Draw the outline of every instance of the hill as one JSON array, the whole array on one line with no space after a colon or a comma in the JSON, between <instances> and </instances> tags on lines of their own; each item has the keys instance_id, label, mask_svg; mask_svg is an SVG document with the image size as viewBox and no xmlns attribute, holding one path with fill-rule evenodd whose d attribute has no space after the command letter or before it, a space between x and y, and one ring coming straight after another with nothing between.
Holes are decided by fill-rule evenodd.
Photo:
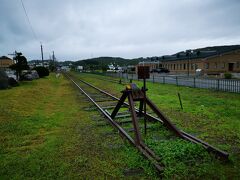
<instances>
[{"instance_id":1,"label":"hill","mask_svg":"<svg viewBox=\"0 0 240 180\"><path fill-rule=\"evenodd\" d=\"M74 62L73 63L74 66L83 66L87 69L105 69L110 64L122 66L135 65L139 63L142 59L143 58L131 59L126 59L118 57L98 57L96 58L81 60Z\"/></svg>"}]
</instances>

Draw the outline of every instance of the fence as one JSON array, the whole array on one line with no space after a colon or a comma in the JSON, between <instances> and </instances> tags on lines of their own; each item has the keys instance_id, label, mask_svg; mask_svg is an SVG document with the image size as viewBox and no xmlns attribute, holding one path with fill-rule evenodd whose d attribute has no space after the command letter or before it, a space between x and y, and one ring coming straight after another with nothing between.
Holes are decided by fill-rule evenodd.
<instances>
[{"instance_id":1,"label":"fence","mask_svg":"<svg viewBox=\"0 0 240 180\"><path fill-rule=\"evenodd\" d=\"M200 78L193 77L179 76L164 76L157 74L151 74L149 79L148 80L148 81L166 84L173 84L182 86L186 86L196 88L200 88L211 89L219 91L224 91L229 92L240 93L240 80L232 79L220 79ZM120 78L127 80L136 80L138 79L136 74L118 73L107 73L104 75Z\"/></svg>"}]
</instances>

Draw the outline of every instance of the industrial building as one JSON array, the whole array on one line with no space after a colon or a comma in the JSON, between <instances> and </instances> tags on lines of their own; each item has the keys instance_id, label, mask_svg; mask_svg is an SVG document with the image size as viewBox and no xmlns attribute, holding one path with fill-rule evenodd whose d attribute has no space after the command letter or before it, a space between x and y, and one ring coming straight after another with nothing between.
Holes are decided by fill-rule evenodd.
<instances>
[{"instance_id":1,"label":"industrial building","mask_svg":"<svg viewBox=\"0 0 240 180\"><path fill-rule=\"evenodd\" d=\"M201 70L203 74L208 75L221 75L227 72L231 73L236 75L240 73L240 45L233 45L231 46L220 46L208 47L199 49L183 51L172 55L168 55L159 57L156 57L150 61L140 62L137 66L146 65L150 66L150 69L159 68L165 68L169 70L171 74L190 74L194 75L197 69Z\"/></svg>"}]
</instances>

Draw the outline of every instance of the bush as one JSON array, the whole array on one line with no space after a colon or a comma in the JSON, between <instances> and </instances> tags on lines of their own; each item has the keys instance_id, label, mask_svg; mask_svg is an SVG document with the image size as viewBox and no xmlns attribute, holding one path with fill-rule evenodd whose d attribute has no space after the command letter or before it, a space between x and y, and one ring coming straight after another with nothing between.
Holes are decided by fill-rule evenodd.
<instances>
[{"instance_id":1,"label":"bush","mask_svg":"<svg viewBox=\"0 0 240 180\"><path fill-rule=\"evenodd\" d=\"M4 89L8 88L8 78L5 72L0 70L0 89Z\"/></svg>"},{"instance_id":2,"label":"bush","mask_svg":"<svg viewBox=\"0 0 240 180\"><path fill-rule=\"evenodd\" d=\"M46 68L41 66L39 67L35 67L34 70L36 70L40 78L44 77L49 75L49 70Z\"/></svg>"},{"instance_id":3,"label":"bush","mask_svg":"<svg viewBox=\"0 0 240 180\"><path fill-rule=\"evenodd\" d=\"M225 73L224 75L225 79L231 79L232 78L232 74L230 73Z\"/></svg>"},{"instance_id":4,"label":"bush","mask_svg":"<svg viewBox=\"0 0 240 180\"><path fill-rule=\"evenodd\" d=\"M14 87L19 86L19 84L14 78L10 77L9 79L8 77L8 82L9 86Z\"/></svg>"}]
</instances>

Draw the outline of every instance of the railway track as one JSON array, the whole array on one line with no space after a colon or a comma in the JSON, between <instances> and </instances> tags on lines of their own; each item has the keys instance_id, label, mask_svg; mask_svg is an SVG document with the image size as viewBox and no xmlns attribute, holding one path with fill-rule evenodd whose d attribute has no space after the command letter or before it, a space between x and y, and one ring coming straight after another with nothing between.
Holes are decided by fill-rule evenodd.
<instances>
[{"instance_id":1,"label":"railway track","mask_svg":"<svg viewBox=\"0 0 240 180\"><path fill-rule=\"evenodd\" d=\"M161 158L156 155L153 150L146 145L149 138L154 138L160 140L168 140L168 139L181 138L194 143L202 145L206 150L210 152L223 159L228 159L228 153L224 152L197 138L183 131L176 129L177 135L176 137L176 133L169 132L169 129L164 129L166 127L161 124L163 124L169 127L168 120L157 107L153 106L153 110L146 114L146 118L148 123L147 130L151 131L150 135L144 135L141 140L137 141L138 137L135 136L136 132L136 128L133 122L133 118L130 111L132 106L135 108L131 110L136 112L139 125L137 128L138 133L143 133L145 131L144 126L146 127L144 122L144 118L137 108L126 102L123 102L121 108L119 106L119 111L113 116L115 109L117 105L121 100L109 93L91 84L80 79L76 80L69 74L65 73L64 75L87 97L106 118L111 125L119 132L121 136L125 138L141 152L155 167L160 173L164 170L164 166L161 162ZM159 130L164 131L168 131L167 138L165 139L160 133L159 135ZM170 123L170 129L173 125L173 131L175 126ZM157 117L152 114L157 113Z\"/></svg>"},{"instance_id":2,"label":"railway track","mask_svg":"<svg viewBox=\"0 0 240 180\"><path fill-rule=\"evenodd\" d=\"M112 78L111 76L111 78L108 76L103 76L102 74L102 77L98 77L100 76L96 77L96 79L107 81L113 83L115 83L125 85L129 84L131 81L130 79L128 82L123 78Z\"/></svg>"}]
</instances>

